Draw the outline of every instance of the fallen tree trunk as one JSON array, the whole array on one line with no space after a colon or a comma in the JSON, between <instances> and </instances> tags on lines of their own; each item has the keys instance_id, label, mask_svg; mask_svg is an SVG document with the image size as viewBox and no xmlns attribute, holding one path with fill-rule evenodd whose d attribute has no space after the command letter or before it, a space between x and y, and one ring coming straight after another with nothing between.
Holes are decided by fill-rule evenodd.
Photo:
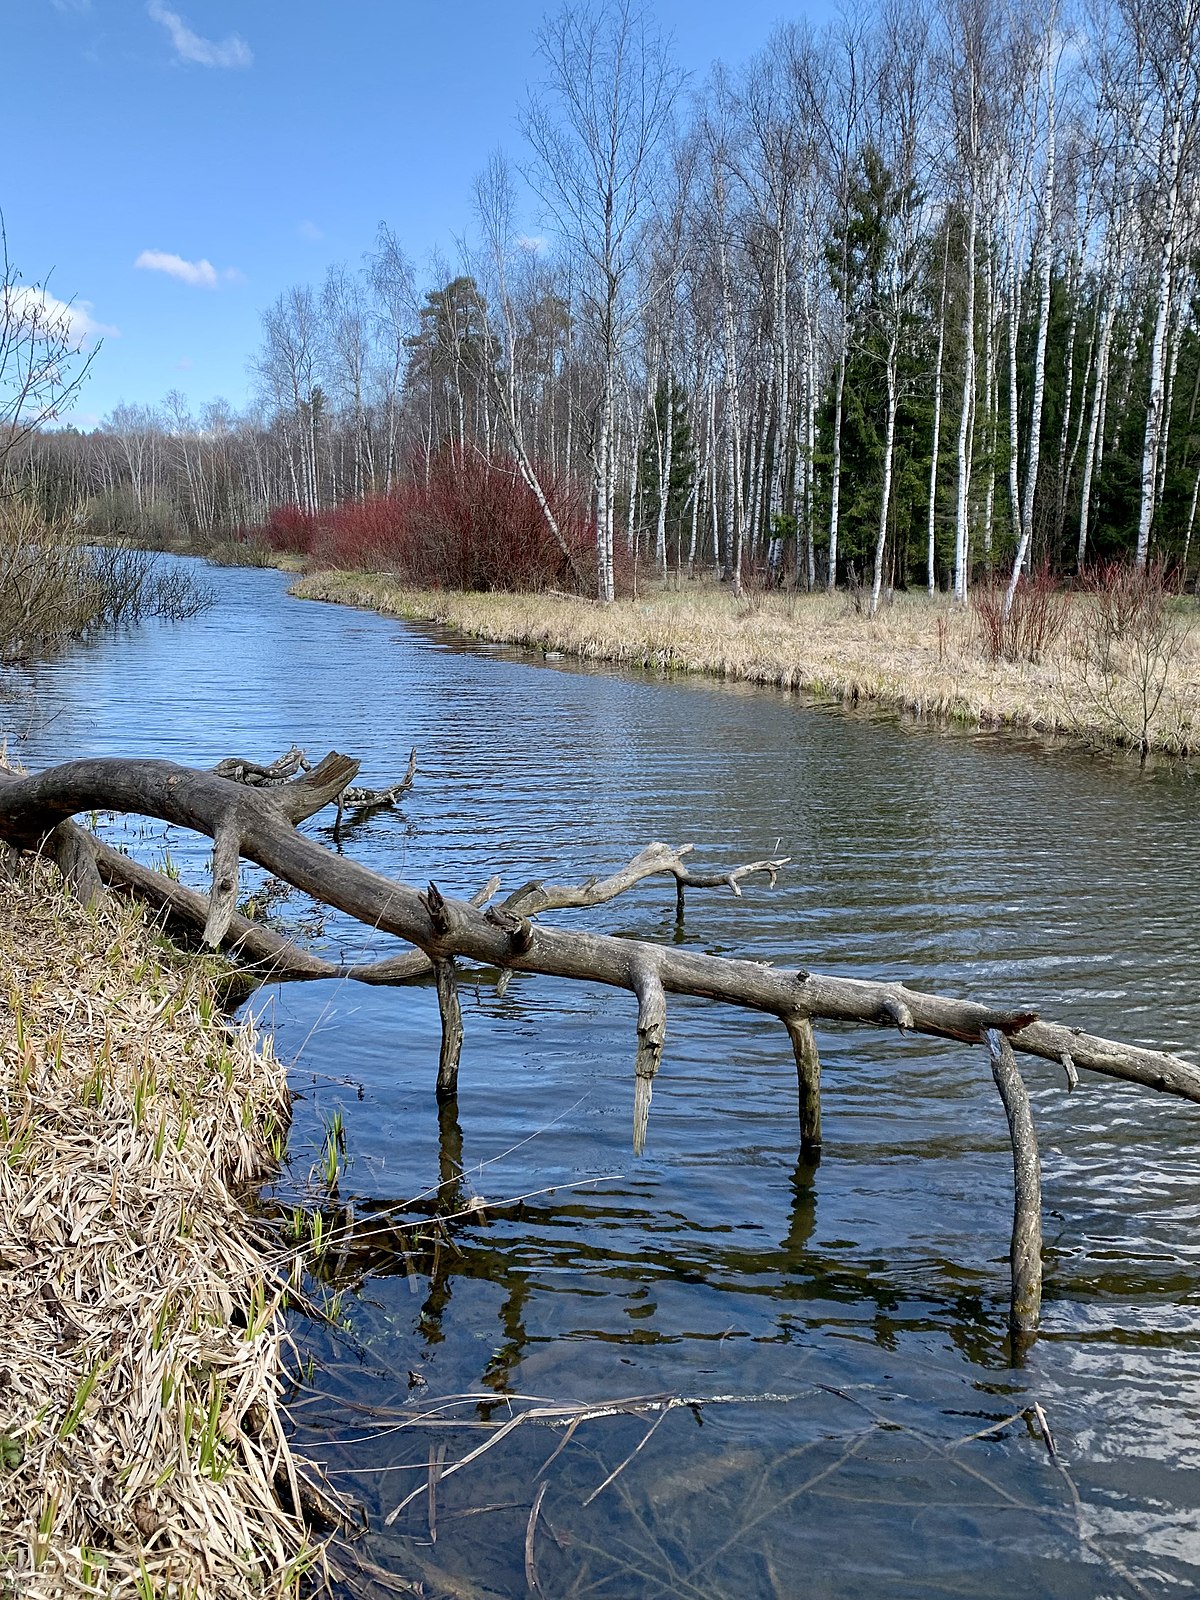
<instances>
[{"instance_id":1,"label":"fallen tree trunk","mask_svg":"<svg viewBox=\"0 0 1200 1600\"><path fill-rule=\"evenodd\" d=\"M358 763L334 752L300 778L252 785L162 761L104 758L76 761L27 777L0 769L0 839L21 850L47 849L85 897L107 880L202 928L208 945L225 947L271 979L342 977L369 983L398 983L434 974L444 1030L437 1082L441 1098L455 1094L462 1029L456 977L459 958L493 968L603 983L631 991L638 1003L633 1146L644 1144L652 1087L665 1042L668 993L710 998L777 1016L787 1031L797 1065L803 1146L815 1150L821 1143L820 1064L812 1028L814 1021L873 1025L989 1046L1012 1125L1013 1086L1006 1062L1013 1050L1063 1065L1071 1083L1079 1068L1200 1102L1200 1069L1180 1057L1102 1038L1037 1018L1037 1014L916 991L904 985L819 974L538 924L532 918L549 910L599 905L653 874L673 877L681 910L684 887L727 887L737 894L746 875L761 872L772 884L785 859L762 860L724 873L694 873L682 859L690 849L651 844L618 873L577 886L526 883L498 906L483 909L497 888L492 882L472 900L450 899L433 882L424 890L386 878L296 832L296 823L340 797L357 773ZM240 857L246 857L309 895L416 947L410 954L347 967L326 963L236 912ZM70 822L75 813L97 809L139 813L205 833L214 839L213 886L207 898L127 861ZM1040 1292L1027 1271L1013 1328L1035 1325Z\"/></svg>"},{"instance_id":2,"label":"fallen tree trunk","mask_svg":"<svg viewBox=\"0 0 1200 1600\"><path fill-rule=\"evenodd\" d=\"M489 966L609 984L635 992L645 974L653 973L666 992L708 997L789 1018L881 1025L978 1044L992 1028L1009 1037L1014 1050L1144 1085L1200 1103L1200 1069L1179 1057L1109 1040L1040 1020L1033 1011L1015 1011L913 990L903 985L790 970L626 939L536 926L529 920L541 910L598 904L655 871L668 872L680 883L728 883L752 871L777 872L783 860L752 864L728 874L692 874L682 863L683 852L654 844L614 877L575 887L526 884L494 911L394 881L332 853L296 832L294 824L328 804L358 765L334 753L302 779L273 789L251 789L211 774L160 761L105 758L72 762L33 776L0 771L0 837L20 849L57 848L68 837L67 857L92 855L112 877L126 862L76 828L54 840L55 830L79 811L102 809L141 813L207 834L217 843L214 890L206 902L205 938L214 947L226 941L236 921L237 858L244 855L315 898L417 946L427 959L404 977L428 972L432 962L459 955ZM236 926L253 959L270 962L296 947L243 918ZM372 966L337 967L307 956L296 964L302 976L348 976L371 982ZM194 890L166 895L159 883L160 902L196 903ZM142 884L162 878L140 869Z\"/></svg>"}]
</instances>

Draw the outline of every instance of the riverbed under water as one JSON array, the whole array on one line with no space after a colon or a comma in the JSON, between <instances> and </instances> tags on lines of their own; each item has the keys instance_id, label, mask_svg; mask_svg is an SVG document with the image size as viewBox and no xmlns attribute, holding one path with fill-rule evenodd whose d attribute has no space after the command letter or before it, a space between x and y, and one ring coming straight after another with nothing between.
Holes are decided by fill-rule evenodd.
<instances>
[{"instance_id":1,"label":"riverbed under water","mask_svg":"<svg viewBox=\"0 0 1200 1600\"><path fill-rule=\"evenodd\" d=\"M878 1031L821 1028L826 1145L819 1165L798 1160L794 1063L778 1022L702 1003L674 1002L643 1158L630 1155L634 1029L631 996L518 975L505 992L464 983L465 1042L458 1107L439 1115L433 1094L439 1023L432 989L299 984L255 996L298 1091L282 1202L302 1194L337 1110L347 1139L337 1204L392 1219L371 1255L326 1258L341 1327L292 1319L308 1378L295 1397L296 1438L369 1513L359 1556L429 1596L1043 1596L1192 1595L1200 1583L1200 1108L1089 1076L1068 1096L1060 1070L1023 1060L1042 1145L1046 1287L1042 1333L1022 1367L1011 1366L1005 1338L1012 1172L1005 1120L982 1050ZM0 709L12 752L32 768L85 753L160 756L203 767L231 753L268 761L296 741L314 757L333 747L361 758L365 783L394 780L416 744L420 772L403 806L350 833L342 848L378 870L465 896L498 871L507 890L534 876L574 882L618 866L651 839L695 843L698 866L790 855L777 889L691 893L678 931L671 882L651 880L609 906L561 922L1033 1007L1058 1020L1194 1056L1200 1033L1195 774L812 707L781 693L543 661L339 607L293 601L276 572L212 570L219 605L205 615L91 643L36 671ZM292 900L282 907L334 959L359 959L389 941ZM151 860L167 848L186 876L202 883L209 842L141 823L117 833ZM552 1410L501 1433L533 1396ZM588 1410L649 1396L653 1403L598 1417ZM1058 1455L1034 1421L1041 1405ZM331 844L322 816L305 828Z\"/></svg>"}]
</instances>

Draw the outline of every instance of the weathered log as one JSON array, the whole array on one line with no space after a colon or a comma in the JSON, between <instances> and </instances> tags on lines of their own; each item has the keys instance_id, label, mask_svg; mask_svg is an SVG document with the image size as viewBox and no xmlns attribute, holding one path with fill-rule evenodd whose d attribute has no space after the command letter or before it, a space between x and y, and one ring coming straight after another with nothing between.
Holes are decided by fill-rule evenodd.
<instances>
[{"instance_id":1,"label":"weathered log","mask_svg":"<svg viewBox=\"0 0 1200 1600\"><path fill-rule=\"evenodd\" d=\"M417 749L412 746L405 775L393 785L378 789L348 785L338 797L338 812L335 830L340 826L344 811L353 814L363 814L387 807L393 807L412 787L417 769Z\"/></svg>"},{"instance_id":2,"label":"weathered log","mask_svg":"<svg viewBox=\"0 0 1200 1600\"><path fill-rule=\"evenodd\" d=\"M297 773L309 771L311 765L307 760L305 752L294 744L282 757L272 764L264 765L244 758L234 757L225 758L211 769L216 775L229 778L233 781L256 786L275 786L295 777Z\"/></svg>"},{"instance_id":3,"label":"weathered log","mask_svg":"<svg viewBox=\"0 0 1200 1600\"><path fill-rule=\"evenodd\" d=\"M125 856L71 823L61 824L55 833L70 829L89 840L100 877L105 886L142 900L169 923L195 932L206 927L209 897ZM346 970L305 950L266 925L235 913L221 941L221 950L244 967L257 982L305 981L346 976Z\"/></svg>"},{"instance_id":4,"label":"weathered log","mask_svg":"<svg viewBox=\"0 0 1200 1600\"><path fill-rule=\"evenodd\" d=\"M143 894L152 904L205 928L206 938L252 963L255 971L282 978L342 976L369 983L403 982L434 972L443 1024L438 1083L439 1100L452 1101L463 1034L454 963L460 957L493 968L605 983L631 991L638 999L634 1148L644 1145L652 1088L665 1043L667 993L706 997L776 1015L787 1027L797 1064L802 1149L815 1153L821 1142L820 1069L812 1020L882 1026L987 1046L1008 1119L1014 1154L1014 1216L1010 1321L1015 1345L1036 1327L1040 1301L1040 1173L1031 1110L1013 1050L1064 1065L1072 1088L1079 1068L1200 1102L1200 1069L1181 1057L1112 1041L1019 1012L917 991L900 984L830 976L536 924L531 918L549 909L600 904L656 872L672 875L680 896L685 885L731 888L753 871L774 877L785 858L756 862L730 872L694 873L681 862L688 849L651 844L617 874L576 886L529 883L486 912L496 880L469 901L448 897L433 883L424 892L381 876L297 833L296 824L342 794L359 767L334 751L300 778L253 785L163 762L103 758L72 762L36 775L19 775L0 766L0 838L7 851L45 849L57 859L68 882L85 898L96 894L103 880ZM396 935L416 947L410 954L347 967L324 962L235 912L237 861L242 856L374 929ZM207 898L113 852L69 820L75 813L94 809L136 812L207 833L215 840L213 890Z\"/></svg>"},{"instance_id":5,"label":"weathered log","mask_svg":"<svg viewBox=\"0 0 1200 1600\"><path fill-rule=\"evenodd\" d=\"M986 1036L993 1077L1004 1106L1012 1143L1014 1178L1014 1212L1010 1251L1011 1284L1010 1327L1015 1354L1019 1354L1021 1343L1038 1329L1042 1284L1042 1258L1040 1160L1028 1092L1017 1066L1010 1040L997 1030L989 1029Z\"/></svg>"},{"instance_id":6,"label":"weathered log","mask_svg":"<svg viewBox=\"0 0 1200 1600\"><path fill-rule=\"evenodd\" d=\"M399 986L421 981L432 975L433 964L420 949L364 963L337 964L314 955L264 923L235 913L220 943L221 950L239 964L256 983L347 979L375 986ZM71 822L56 828L55 837L70 829L93 856L103 885L144 901L177 928L195 933L206 926L210 897L126 857ZM494 877L470 898L470 904L484 907L499 889L500 878Z\"/></svg>"},{"instance_id":7,"label":"weathered log","mask_svg":"<svg viewBox=\"0 0 1200 1600\"><path fill-rule=\"evenodd\" d=\"M653 961L665 992L710 998L789 1018L804 1016L830 1022L895 1025L898 1012L907 1031L983 1044L988 1028L1008 1036L1014 1049L1058 1063L1066 1050L1078 1068L1142 1084L1200 1103L1200 1070L1182 1058L1093 1036L1071 1028L1038 1020L1033 1011L1013 1011L913 990L904 985L791 970L584 932L548 928L505 910L485 914L468 902L443 898L450 932L435 926L422 893L334 854L294 831L295 812L315 802L318 773L335 774L322 785L338 793L337 777L349 758L332 754L303 780L274 789L248 788L210 774L159 761L99 758L70 762L34 776L0 772L0 837L24 848L37 848L57 826L79 811L98 809L139 812L214 836L221 819L235 819L242 854L290 883L367 924L413 943L432 960L458 955L488 966L604 983L634 991L634 968ZM530 903L528 886L512 897L524 913ZM596 895L599 884L572 893Z\"/></svg>"}]
</instances>

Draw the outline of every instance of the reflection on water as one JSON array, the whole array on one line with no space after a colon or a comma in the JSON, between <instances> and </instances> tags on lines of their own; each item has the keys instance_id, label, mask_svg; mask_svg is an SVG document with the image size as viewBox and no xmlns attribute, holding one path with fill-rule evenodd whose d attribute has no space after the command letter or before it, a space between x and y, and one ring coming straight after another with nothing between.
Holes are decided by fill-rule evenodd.
<instances>
[{"instance_id":1,"label":"reflection on water","mask_svg":"<svg viewBox=\"0 0 1200 1600\"><path fill-rule=\"evenodd\" d=\"M390 992L322 982L258 996L298 1089L290 1182L303 1187L334 1109L342 1109L349 1148L325 1270L348 1325L295 1327L317 1370L296 1409L299 1436L372 1514L361 1557L436 1594L792 1596L1045 1595L1194 1594L1200 1581L1200 1185L1195 1108L1096 1080L1067 1095L1060 1071L1025 1063L1043 1146L1046 1250L1045 1332L1021 1371L1009 1368L1003 1343L1012 1175L1003 1114L980 1053L942 1042L825 1028L825 1150L819 1166L798 1162L794 1066L777 1022L695 1003L674 1003L644 1159L630 1156L634 1003L602 989L517 976L505 992L464 986L465 1046L458 1106L436 1106L437 1006L426 987ZM1194 1056L1200 1021L1192 776L813 709L775 693L542 664L343 609L287 601L278 573L214 572L223 604L202 618L92 645L37 673L24 700L0 710L30 765L86 753L156 754L207 765L228 754L271 758L290 744L350 750L373 785L398 775L415 741L422 770L404 808L344 838L343 849L378 869L466 894L499 871L509 888L534 875L577 878L614 867L652 838L697 843L697 861L727 865L778 850L795 862L778 889L689 896L683 934L697 947L970 993ZM652 881L583 920L608 931L674 938L672 886ZM326 953L352 959L388 944L330 912L312 936ZM678 1395L705 1404L569 1419L560 1408ZM174 832L165 841L186 874L200 874L209 846ZM163 849L163 830L135 825L125 837L142 853ZM561 1411L499 1430L529 1405L531 1395ZM1042 1405L1058 1455L1030 1420ZM488 1450L459 1472L446 1468L487 1440ZM420 1484L425 1490L389 1525L383 1519Z\"/></svg>"}]
</instances>

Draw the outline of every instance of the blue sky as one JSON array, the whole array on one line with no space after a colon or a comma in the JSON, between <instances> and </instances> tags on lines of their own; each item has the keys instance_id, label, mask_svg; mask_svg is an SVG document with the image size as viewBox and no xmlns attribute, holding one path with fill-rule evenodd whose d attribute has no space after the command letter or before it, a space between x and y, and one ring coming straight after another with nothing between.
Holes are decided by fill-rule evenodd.
<instances>
[{"instance_id":1,"label":"blue sky","mask_svg":"<svg viewBox=\"0 0 1200 1600\"><path fill-rule=\"evenodd\" d=\"M107 331L74 417L87 428L119 402L155 403L175 387L196 406L220 394L240 408L250 396L247 361L259 340L259 312L291 283L320 280L330 261L357 262L386 220L421 271L435 251L453 261L457 240L471 228L470 185L494 148L524 158L518 114L539 73L533 36L548 6L539 0L415 4L399 0L0 0L8 147L0 196L12 260L26 283L52 272L51 293L74 302L79 325ZM823 16L822 0L660 0L652 15L675 38L677 58L699 88L714 58L738 65L762 47L776 21Z\"/></svg>"}]
</instances>

